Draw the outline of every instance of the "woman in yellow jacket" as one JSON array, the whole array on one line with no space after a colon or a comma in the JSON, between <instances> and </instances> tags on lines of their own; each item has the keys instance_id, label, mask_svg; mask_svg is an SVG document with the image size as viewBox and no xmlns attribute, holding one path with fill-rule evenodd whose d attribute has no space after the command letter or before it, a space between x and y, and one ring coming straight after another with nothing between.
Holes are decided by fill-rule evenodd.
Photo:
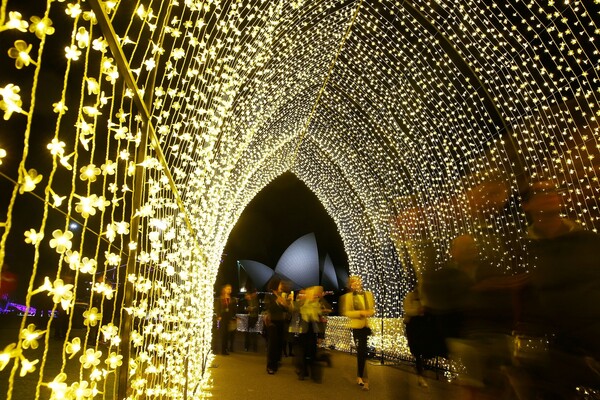
<instances>
[{"instance_id":1,"label":"woman in yellow jacket","mask_svg":"<svg viewBox=\"0 0 600 400\"><path fill-rule=\"evenodd\" d=\"M349 318L357 353L357 384L361 386L363 390L369 390L368 377L366 369L366 362L368 350L367 345L368 336L372 333L368 325L368 318L375 314L374 303L374 298L371 292L363 290L361 277L354 275L349 277L348 284L350 291L342 296L340 300L341 309L341 313Z\"/></svg>"}]
</instances>

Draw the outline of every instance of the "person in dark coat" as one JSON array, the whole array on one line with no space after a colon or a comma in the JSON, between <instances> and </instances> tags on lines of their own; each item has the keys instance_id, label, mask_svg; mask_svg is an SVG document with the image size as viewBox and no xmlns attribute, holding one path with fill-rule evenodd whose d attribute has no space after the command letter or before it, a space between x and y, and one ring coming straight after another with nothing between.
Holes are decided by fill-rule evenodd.
<instances>
[{"instance_id":1,"label":"person in dark coat","mask_svg":"<svg viewBox=\"0 0 600 400\"><path fill-rule=\"evenodd\" d=\"M291 307L291 301L288 297L288 295L284 290L286 285L280 279L275 279L270 282L269 287L271 292L265 298L265 318L264 318L267 334L267 373L272 375L277 372L282 355L282 348L285 335L285 322Z\"/></svg>"},{"instance_id":2,"label":"person in dark coat","mask_svg":"<svg viewBox=\"0 0 600 400\"><path fill-rule=\"evenodd\" d=\"M424 365L426 359L438 356L441 351L439 350L443 344L441 339L437 333L435 322L431 314L426 313L420 299L419 291L416 289L407 293L403 302L403 318L405 326L405 334L408 346L411 353L415 359L415 367L418 378L418 385L427 389L428 385L424 377Z\"/></svg>"},{"instance_id":3,"label":"person in dark coat","mask_svg":"<svg viewBox=\"0 0 600 400\"><path fill-rule=\"evenodd\" d=\"M543 322L541 329L550 340L548 353L534 373L538 376L542 376L546 390L566 396L575 396L574 387L581 386L600 390L600 235L584 229L576 222L562 216L563 198L561 190L550 180L539 180L532 183L523 195L523 208L530 222L527 234L529 258L533 264L528 278Z\"/></svg>"},{"instance_id":4,"label":"person in dark coat","mask_svg":"<svg viewBox=\"0 0 600 400\"><path fill-rule=\"evenodd\" d=\"M249 351L251 350L255 352L257 351L257 335L256 326L258 321L259 309L259 302L256 289L252 288L245 295L245 310L248 315L247 329L245 333L244 344L245 351Z\"/></svg>"},{"instance_id":5,"label":"person in dark coat","mask_svg":"<svg viewBox=\"0 0 600 400\"><path fill-rule=\"evenodd\" d=\"M222 287L220 296L215 303L215 310L217 321L217 325L218 335L220 339L220 351L222 355L229 355L229 351L232 351L233 336L235 328L237 304L237 299L231 296L232 288L230 284L227 284Z\"/></svg>"}]
</instances>

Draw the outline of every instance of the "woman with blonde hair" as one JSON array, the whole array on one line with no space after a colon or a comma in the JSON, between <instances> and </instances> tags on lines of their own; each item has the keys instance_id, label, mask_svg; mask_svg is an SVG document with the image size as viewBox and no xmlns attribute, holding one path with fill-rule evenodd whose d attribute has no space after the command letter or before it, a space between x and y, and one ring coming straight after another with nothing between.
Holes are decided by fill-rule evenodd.
<instances>
[{"instance_id":1,"label":"woman with blonde hair","mask_svg":"<svg viewBox=\"0 0 600 400\"><path fill-rule=\"evenodd\" d=\"M349 292L340 297L341 314L348 317L354 340L357 353L357 383L364 390L369 390L368 377L366 367L366 361L368 352L367 343L368 337L372 333L368 325L368 318L375 314L374 301L373 294L369 291L364 291L361 277L354 275L349 277L348 282Z\"/></svg>"}]
</instances>

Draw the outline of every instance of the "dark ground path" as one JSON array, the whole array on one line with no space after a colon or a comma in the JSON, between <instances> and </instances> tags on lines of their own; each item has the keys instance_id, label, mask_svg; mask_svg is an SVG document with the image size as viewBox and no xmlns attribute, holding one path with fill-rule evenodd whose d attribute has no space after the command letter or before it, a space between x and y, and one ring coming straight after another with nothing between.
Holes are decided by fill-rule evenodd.
<instances>
[{"instance_id":1,"label":"dark ground path","mask_svg":"<svg viewBox=\"0 0 600 400\"><path fill-rule=\"evenodd\" d=\"M211 369L213 398L220 400L259 400L283 399L302 400L306 399L337 400L371 399L382 400L418 400L422 399L457 400L461 398L456 386L450 384L441 377L437 379L434 371L425 371L429 388L419 387L413 367L408 364L395 365L389 364L382 365L379 360L369 360L367 365L371 389L363 392L355 382L356 370L356 357L347 353L331 351L332 368L324 367L322 383L317 383L310 380L299 381L295 373L291 358L283 358L281 367L275 375L267 375L266 370L266 358L263 342L256 353L239 351L231 353L227 356L217 355Z\"/></svg>"}]
</instances>

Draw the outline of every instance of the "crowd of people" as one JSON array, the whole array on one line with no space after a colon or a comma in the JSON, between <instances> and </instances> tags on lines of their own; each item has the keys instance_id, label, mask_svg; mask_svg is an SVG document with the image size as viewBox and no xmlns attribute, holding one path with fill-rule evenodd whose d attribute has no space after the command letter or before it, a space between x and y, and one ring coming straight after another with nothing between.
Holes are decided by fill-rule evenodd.
<instances>
[{"instance_id":1,"label":"crowd of people","mask_svg":"<svg viewBox=\"0 0 600 400\"><path fill-rule=\"evenodd\" d=\"M259 313L260 308L256 290L251 288L245 295L243 304L238 305L236 299L231 296L231 285L227 284L223 286L220 296L215 300L216 335L221 355L228 355L233 348L234 337L236 330L236 310L244 311L249 316L244 335L244 351L256 351L258 334L266 338L266 351L267 355L266 372L272 375L277 372L282 362L282 357L293 357L295 370L299 380L311 379L316 382L322 382L322 366L332 366L329 352L321 346L325 336L327 317L332 311L332 305L325 299L323 286L306 287L295 293L291 290L288 282L275 277L269 284L269 291L263 299L263 311ZM375 306L373 294L363 289L361 278L357 276L350 276L347 293L340 297L340 313L349 317L350 324L357 353L357 384L364 390L369 390L369 386L366 368L367 350L367 339L371 333L367 319L375 314ZM262 330L256 328L260 314L262 318Z\"/></svg>"},{"instance_id":2,"label":"crowd of people","mask_svg":"<svg viewBox=\"0 0 600 400\"><path fill-rule=\"evenodd\" d=\"M455 381L466 398L567 399L583 398L581 388L600 392L600 235L584 228L564 216L561 192L550 179L530 183L520 196L528 225L521 258L529 263L526 271L510 274L499 270L497 254L507 254L497 233L468 232L457 236L449 242L447 262L440 268L431 268L419 275L413 289L404 297L403 312L407 342L414 359L418 385L427 389L426 360L441 357L449 360L455 369ZM276 375L283 356L293 356L295 369L299 379L310 379L321 383L323 366L332 362L317 344L324 338L326 318L332 307L324 298L322 286L309 287L294 293L286 281L275 279L270 284L262 313L267 351L266 373ZM350 276L345 294L340 296L339 314L347 317L357 355L356 385L369 391L367 368L367 342L371 332L368 320L376 313L373 293L364 290L360 276ZM235 313L231 314L231 285L226 285L215 307L221 329L221 354L227 354L232 345L231 334ZM245 310L249 316L249 326L254 327L260 318L256 290L245 295ZM244 349L256 351L256 329L247 329Z\"/></svg>"},{"instance_id":3,"label":"crowd of people","mask_svg":"<svg viewBox=\"0 0 600 400\"><path fill-rule=\"evenodd\" d=\"M407 340L415 361L420 384L427 385L423 378L424 360L436 357L448 358L460 367L455 380L463 391L465 398L505 398L507 393L518 399L568 399L585 398L585 390L600 393L600 256L600 234L587 230L562 215L563 203L560 189L548 178L529 183L521 195L522 207L527 217L528 225L522 257L530 265L523 273L507 274L499 270L496 255L508 252L500 244L501 238L473 233L460 234L450 242L448 262L441 268L426 271L403 301Z\"/></svg>"}]
</instances>

